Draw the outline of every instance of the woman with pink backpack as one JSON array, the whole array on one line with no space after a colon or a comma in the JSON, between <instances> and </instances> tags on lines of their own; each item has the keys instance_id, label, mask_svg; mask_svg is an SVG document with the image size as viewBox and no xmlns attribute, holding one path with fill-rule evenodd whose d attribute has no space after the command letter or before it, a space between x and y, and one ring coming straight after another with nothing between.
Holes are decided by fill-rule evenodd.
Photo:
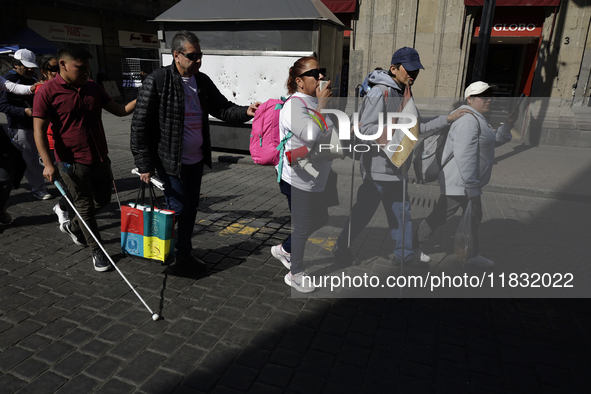
<instances>
[{"instance_id":1,"label":"woman with pink backpack","mask_svg":"<svg viewBox=\"0 0 591 394\"><path fill-rule=\"evenodd\" d=\"M305 246L309 236L328 222L328 210L323 194L331 167L332 161L325 157L312 159L306 164L307 170L299 163L296 157L292 156L291 166L287 154L282 154L276 167L280 175L280 191L286 196L292 215L293 233L284 243L271 248L272 255L283 263L290 271L285 276L285 282L294 289L303 293L313 292L315 288L309 279L305 279L303 263ZM332 128L332 122L327 117L325 122L312 122L312 133L308 128L308 119L325 106L332 95L329 83L321 89L320 83L326 76L326 70L319 67L316 57L304 57L297 60L290 69L287 84L288 91L292 96L285 103L280 113L279 125L280 131L280 140L285 140L285 153L301 149L311 150L321 134ZM286 138L290 133L292 138Z\"/></svg>"}]
</instances>

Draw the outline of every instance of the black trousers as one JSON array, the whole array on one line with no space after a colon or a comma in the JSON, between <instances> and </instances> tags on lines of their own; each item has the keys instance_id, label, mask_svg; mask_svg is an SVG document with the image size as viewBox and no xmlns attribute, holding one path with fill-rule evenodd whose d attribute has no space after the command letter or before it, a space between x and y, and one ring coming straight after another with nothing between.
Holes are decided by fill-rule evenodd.
<instances>
[{"instance_id":1,"label":"black trousers","mask_svg":"<svg viewBox=\"0 0 591 394\"><path fill-rule=\"evenodd\" d=\"M421 244L428 240L435 230L446 222L461 208L464 213L469 201L467 196L458 196L440 195L432 211L420 224L413 232L413 248L420 248ZM474 256L477 256L480 252L478 233L478 228L482 218L482 208L480 197L473 200L472 217L472 232L474 243Z\"/></svg>"}]
</instances>

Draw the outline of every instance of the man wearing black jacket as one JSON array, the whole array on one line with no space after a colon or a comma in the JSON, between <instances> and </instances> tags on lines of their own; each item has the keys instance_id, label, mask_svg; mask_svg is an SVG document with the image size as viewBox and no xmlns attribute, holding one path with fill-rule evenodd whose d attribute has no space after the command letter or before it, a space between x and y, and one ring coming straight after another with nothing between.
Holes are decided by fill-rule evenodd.
<instances>
[{"instance_id":1,"label":"man wearing black jacket","mask_svg":"<svg viewBox=\"0 0 591 394\"><path fill-rule=\"evenodd\" d=\"M168 67L156 70L145 79L138 95L137 103L131 126L131 149L142 180L148 184L155 171L165 184L165 193L167 208L175 211L178 224L178 239L175 246L176 263L203 271L207 265L192 255L191 237L197 213L204 163L211 167L212 161L211 144L208 119L209 114L224 121L231 122L245 122L252 118L260 102L248 106L239 106L227 100L219 91L208 76L199 72L202 55L198 37L188 31L181 31L174 36L172 43L173 64Z\"/></svg>"}]
</instances>

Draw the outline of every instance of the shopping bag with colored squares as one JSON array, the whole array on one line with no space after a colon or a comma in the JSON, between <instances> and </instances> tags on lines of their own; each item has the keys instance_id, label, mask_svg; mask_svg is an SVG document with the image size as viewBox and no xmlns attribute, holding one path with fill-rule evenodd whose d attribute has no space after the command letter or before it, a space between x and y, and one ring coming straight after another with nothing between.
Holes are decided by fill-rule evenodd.
<instances>
[{"instance_id":1,"label":"shopping bag with colored squares","mask_svg":"<svg viewBox=\"0 0 591 394\"><path fill-rule=\"evenodd\" d=\"M155 208L154 204L155 196L152 184L148 185L142 182L136 202L121 207L121 244L122 252L128 254L165 262L167 258L174 246L174 227L175 215L174 211ZM145 193L145 187L150 187L150 205L144 205ZM141 194L142 204L137 204Z\"/></svg>"}]
</instances>

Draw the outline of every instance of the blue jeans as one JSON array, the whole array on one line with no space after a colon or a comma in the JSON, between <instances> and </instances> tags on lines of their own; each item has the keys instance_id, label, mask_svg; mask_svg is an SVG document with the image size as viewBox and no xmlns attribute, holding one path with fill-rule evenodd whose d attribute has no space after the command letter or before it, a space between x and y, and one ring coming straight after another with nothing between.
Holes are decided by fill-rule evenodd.
<instances>
[{"instance_id":1,"label":"blue jeans","mask_svg":"<svg viewBox=\"0 0 591 394\"><path fill-rule=\"evenodd\" d=\"M405 238L404 257L406 262L413 259L412 238L412 227L409 196L403 189L403 181L382 181L364 180L357 193L357 200L345 225L337 240L337 247L342 249L347 248L347 243L349 232L349 222L352 216L351 229L351 243L360 234L367 225L373 216L380 202L383 204L392 238L395 242L394 255L396 259L401 260L402 254L402 235L404 226ZM403 209L405 209L405 225L401 227ZM406 202L403 208L403 192L406 193Z\"/></svg>"},{"instance_id":2,"label":"blue jeans","mask_svg":"<svg viewBox=\"0 0 591 394\"><path fill-rule=\"evenodd\" d=\"M291 207L293 231L290 237L292 242L291 247L291 273L296 274L303 271L303 265L305 246L308 239L313 233L327 224L329 217L325 199L323 197L324 193L305 191L291 187Z\"/></svg>"},{"instance_id":3,"label":"blue jeans","mask_svg":"<svg viewBox=\"0 0 591 394\"><path fill-rule=\"evenodd\" d=\"M196 218L200 195L200 191L204 166L203 160L201 162L189 165L183 164L181 166L180 177L169 176L163 169L157 169L158 176L165 184L165 190L166 208L174 211L177 224L178 224L177 233L178 238L175 246L176 252L181 254L190 253L192 249L191 239Z\"/></svg>"}]
</instances>

